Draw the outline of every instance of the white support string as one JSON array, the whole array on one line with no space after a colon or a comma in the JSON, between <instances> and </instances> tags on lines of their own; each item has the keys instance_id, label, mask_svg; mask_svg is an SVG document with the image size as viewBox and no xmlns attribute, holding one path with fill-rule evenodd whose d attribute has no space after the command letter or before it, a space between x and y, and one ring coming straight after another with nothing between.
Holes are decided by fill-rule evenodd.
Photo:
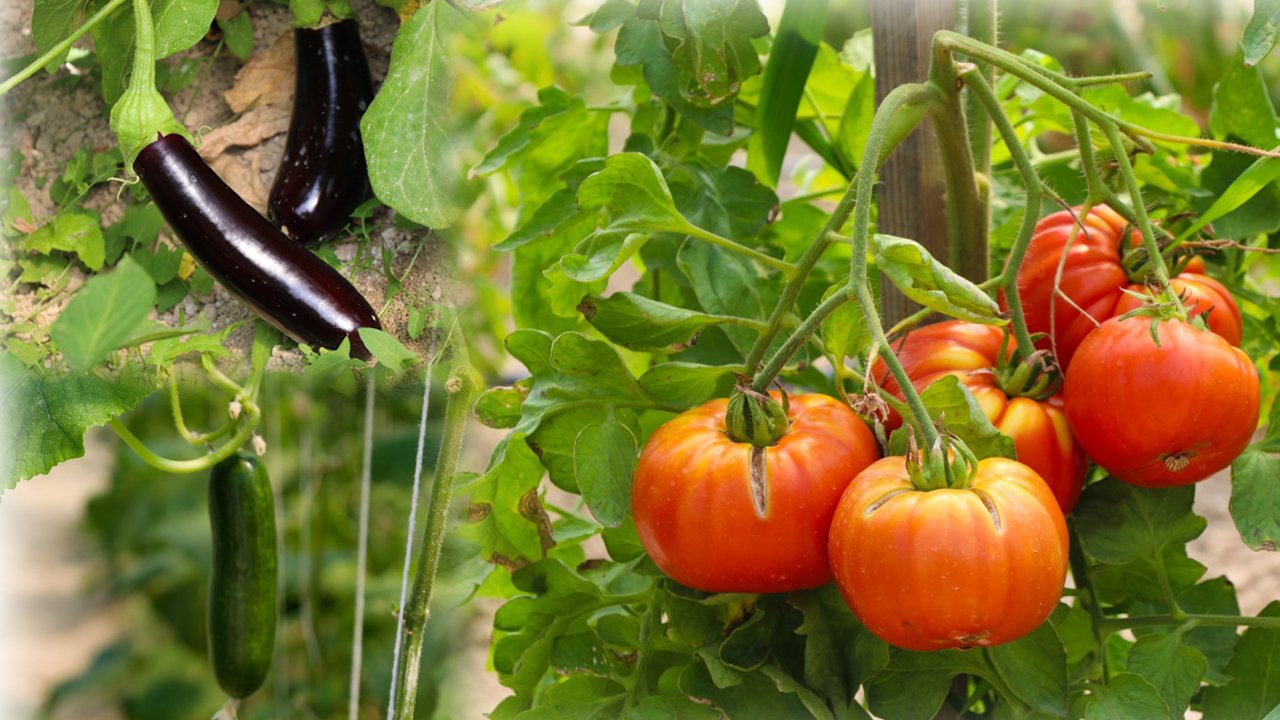
<instances>
[{"instance_id":1,"label":"white support string","mask_svg":"<svg viewBox=\"0 0 1280 720\"><path fill-rule=\"evenodd\" d=\"M360 683L362 668L362 651L369 513L370 498L375 384L375 373L369 370L367 377L361 484L357 557L357 571L352 654L352 666L349 691L349 720L358 720Z\"/></svg>"},{"instance_id":2,"label":"white support string","mask_svg":"<svg viewBox=\"0 0 1280 720\"><path fill-rule=\"evenodd\" d=\"M399 599L396 639L394 648L387 718L391 718L395 715L397 684L403 649L405 616L404 611L407 600L414 539L416 532L416 520L424 461L426 428L428 419L431 378L434 361L434 346L428 351L425 375L425 383L419 429L417 451L406 539L406 546L402 574L402 582Z\"/></svg>"}]
</instances>

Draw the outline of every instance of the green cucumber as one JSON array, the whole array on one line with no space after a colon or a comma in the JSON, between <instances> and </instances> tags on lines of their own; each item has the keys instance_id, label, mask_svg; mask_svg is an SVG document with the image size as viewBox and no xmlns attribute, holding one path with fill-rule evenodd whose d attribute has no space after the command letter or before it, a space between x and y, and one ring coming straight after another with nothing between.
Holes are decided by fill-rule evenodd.
<instances>
[{"instance_id":1,"label":"green cucumber","mask_svg":"<svg viewBox=\"0 0 1280 720\"><path fill-rule=\"evenodd\" d=\"M210 661L219 685L231 698L244 699L262 686L271 667L277 628L277 547L273 494L266 471L253 455L242 452L216 465L211 473L209 485L209 507L213 547L208 609L208 645Z\"/></svg>"}]
</instances>

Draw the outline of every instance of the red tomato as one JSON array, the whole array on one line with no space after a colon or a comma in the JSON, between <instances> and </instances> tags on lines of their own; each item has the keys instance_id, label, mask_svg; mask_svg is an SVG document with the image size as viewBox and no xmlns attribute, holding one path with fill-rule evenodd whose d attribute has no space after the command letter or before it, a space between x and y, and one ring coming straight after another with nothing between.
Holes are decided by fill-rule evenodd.
<instances>
[{"instance_id":1,"label":"red tomato","mask_svg":"<svg viewBox=\"0 0 1280 720\"><path fill-rule=\"evenodd\" d=\"M955 375L970 390L988 418L1001 432L1013 439L1019 460L1033 469L1048 484L1064 513L1069 513L1077 502L1087 474L1088 459L1072 437L1060 393L1040 402L1026 397L1008 397L997 384L992 371L996 366L1003 333L1000 328L953 320L914 329L892 347L918 392L946 375ZM872 368L875 379L884 389L901 399L900 388L882 361L878 359ZM892 410L887 425L890 431L900 426L902 419Z\"/></svg>"},{"instance_id":2,"label":"red tomato","mask_svg":"<svg viewBox=\"0 0 1280 720\"><path fill-rule=\"evenodd\" d=\"M1181 321L1162 321L1158 323L1159 348L1150 334L1151 318L1110 319L1085 339L1065 377L1064 393L1070 426L1087 454L1116 478L1147 488L1195 483L1228 466L1249 443L1259 418L1259 378L1248 356L1219 336Z\"/></svg>"},{"instance_id":3,"label":"red tomato","mask_svg":"<svg viewBox=\"0 0 1280 720\"><path fill-rule=\"evenodd\" d=\"M763 487L753 488L750 467L753 444L734 442L725 432L726 399L714 400L671 419L652 434L638 460L632 487L632 509L639 537L656 564L668 575L686 586L712 592L780 592L819 586L831 580L826 552L828 529L838 500L850 480L880 456L872 431L847 406L825 395L811 394L790 397L790 427L776 444L763 449L766 471ZM763 515L757 512L757 500L763 507Z\"/></svg>"},{"instance_id":4,"label":"red tomato","mask_svg":"<svg viewBox=\"0 0 1280 720\"><path fill-rule=\"evenodd\" d=\"M1218 281L1204 274L1185 271L1171 280L1172 289L1183 298L1183 303L1190 314L1204 316L1209 329L1224 338L1232 345L1238 346L1242 340L1243 326L1242 314L1229 291ZM1123 295L1117 305L1114 313L1117 317L1140 307L1143 303L1130 295ZM1145 288L1140 284L1131 284L1127 289L1134 292L1145 293ZM1197 258L1192 262L1199 262L1202 268L1204 264Z\"/></svg>"},{"instance_id":5,"label":"red tomato","mask_svg":"<svg viewBox=\"0 0 1280 720\"><path fill-rule=\"evenodd\" d=\"M917 490L911 483L903 457L885 457L862 472L844 493L832 522L829 549L833 573L844 598L858 618L879 638L904 649L927 651L961 647L990 646L1012 641L1032 631L1050 615L1060 598L1068 563L1068 536L1063 516L1050 492L1029 467L1012 460L993 458L980 460L973 483L965 489Z\"/></svg>"},{"instance_id":6,"label":"red tomato","mask_svg":"<svg viewBox=\"0 0 1280 720\"><path fill-rule=\"evenodd\" d=\"M1107 205L1099 205L1082 218L1083 231L1076 224L1075 215L1081 208L1055 213L1042 219L1037 226L1026 256L1017 276L1017 288L1023 303L1028 328L1033 333L1053 333L1054 343L1046 339L1040 347L1054 349L1061 367L1068 367L1079 344L1096 326L1093 320L1100 322L1122 313L1118 308L1124 296L1121 290L1131 284L1121 261L1121 241L1127 222ZM1239 311L1229 293L1219 286L1222 292L1204 295L1205 302L1197 311L1203 313L1223 305L1210 316L1210 326L1215 332L1232 333L1229 317L1239 318ZM1062 253L1070 240L1059 290L1073 301L1054 296L1054 283ZM1195 285L1200 282L1193 275L1204 272L1203 262L1196 259L1187 266ZM1140 232L1130 232L1130 244L1140 243ZM1233 343L1239 343L1238 321Z\"/></svg>"}]
</instances>

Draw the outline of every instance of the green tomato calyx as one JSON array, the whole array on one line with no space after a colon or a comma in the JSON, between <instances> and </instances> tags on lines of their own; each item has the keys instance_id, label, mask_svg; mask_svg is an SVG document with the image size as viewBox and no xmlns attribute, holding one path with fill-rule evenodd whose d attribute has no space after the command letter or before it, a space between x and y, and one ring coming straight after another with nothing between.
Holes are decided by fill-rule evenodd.
<instances>
[{"instance_id":1,"label":"green tomato calyx","mask_svg":"<svg viewBox=\"0 0 1280 720\"><path fill-rule=\"evenodd\" d=\"M725 421L726 431L730 438L736 442L749 443L761 448L774 445L785 435L789 425L788 401L785 392L776 397L753 391L748 387L740 387L730 398Z\"/></svg>"}]
</instances>

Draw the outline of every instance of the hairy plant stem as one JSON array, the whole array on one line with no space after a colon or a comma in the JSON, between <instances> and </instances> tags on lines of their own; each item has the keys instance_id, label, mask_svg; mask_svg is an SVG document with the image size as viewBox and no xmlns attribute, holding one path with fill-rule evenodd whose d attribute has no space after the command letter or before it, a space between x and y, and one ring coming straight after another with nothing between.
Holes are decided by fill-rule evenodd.
<instances>
[{"instance_id":1,"label":"hairy plant stem","mask_svg":"<svg viewBox=\"0 0 1280 720\"><path fill-rule=\"evenodd\" d=\"M446 385L450 395L445 413L443 436L433 479L433 487L412 591L407 606L400 609L404 616L404 657L395 680L397 703L394 716L398 720L413 719L426 624L429 618L429 608L448 522L449 509L467 420L476 397L483 386L483 379L468 365L459 365Z\"/></svg>"},{"instance_id":2,"label":"hairy plant stem","mask_svg":"<svg viewBox=\"0 0 1280 720\"><path fill-rule=\"evenodd\" d=\"M1186 613L1177 614L1172 613L1160 615L1119 617L1106 618L1101 627L1105 635L1127 629L1158 626L1189 626L1246 627L1268 629L1280 629L1280 617L1266 616L1252 617L1233 615L1225 615Z\"/></svg>"},{"instance_id":3,"label":"hairy plant stem","mask_svg":"<svg viewBox=\"0 0 1280 720\"><path fill-rule=\"evenodd\" d=\"M21 70L0 84L0 96L4 95L14 87L29 78L50 62L69 50L75 42L119 8L130 0L110 0L102 8L64 39Z\"/></svg>"},{"instance_id":4,"label":"hairy plant stem","mask_svg":"<svg viewBox=\"0 0 1280 720\"><path fill-rule=\"evenodd\" d=\"M689 237L694 237L757 261L780 272L788 278L793 278L798 271L797 266L784 260L769 255L725 237L693 226L693 232L689 232Z\"/></svg>"},{"instance_id":5,"label":"hairy plant stem","mask_svg":"<svg viewBox=\"0 0 1280 720\"><path fill-rule=\"evenodd\" d=\"M903 367L890 348L868 283L867 270L867 255L870 230L870 211L875 175L872 171L880 154L894 114L908 103L914 101L921 91L920 86L904 85L893 90L885 97L873 118L864 153L864 159L853 185L854 202L852 235L853 241L849 274L849 288L862 308L871 339L892 375L897 381L910 409L914 426L921 432L925 448L932 448L939 443L939 435L921 399L914 389Z\"/></svg>"},{"instance_id":6,"label":"hairy plant stem","mask_svg":"<svg viewBox=\"0 0 1280 720\"><path fill-rule=\"evenodd\" d=\"M975 68L964 72L961 76L969 87L972 95L983 107L1007 146L1024 184L1026 195L1024 213L1017 237L1002 273L998 278L999 284L1005 291L1005 297L1011 313L1014 336L1020 348L1029 353L1035 348L1028 329L1016 282L1018 270L1021 266L1038 222L1042 198L1040 181L1007 116L983 75Z\"/></svg>"},{"instance_id":7,"label":"hairy plant stem","mask_svg":"<svg viewBox=\"0 0 1280 720\"><path fill-rule=\"evenodd\" d=\"M1118 165L1131 199L1131 206L1142 234L1144 246L1148 253L1152 271L1158 281L1166 300L1176 308L1177 314L1183 321L1187 319L1186 311L1177 294L1171 287L1168 267L1162 255L1143 202L1141 192L1133 166L1123 146L1119 131L1115 125L1103 124L1102 127L1115 154Z\"/></svg>"},{"instance_id":8,"label":"hairy plant stem","mask_svg":"<svg viewBox=\"0 0 1280 720\"><path fill-rule=\"evenodd\" d=\"M965 114L968 126L970 152L976 172L990 177L992 134L992 122L986 104L970 93L966 99ZM967 0L965 6L967 25L966 31L968 36L989 46L998 46L997 0ZM988 86L994 83L994 67L988 63L979 62L976 70ZM988 194L984 193L984 211L989 211Z\"/></svg>"},{"instance_id":9,"label":"hairy plant stem","mask_svg":"<svg viewBox=\"0 0 1280 720\"><path fill-rule=\"evenodd\" d=\"M745 365L752 372L760 363L783 325L784 320L791 312L809 274L831 243L830 234L839 232L854 210L857 181L856 176L844 193L828 221L794 266L795 272L789 279L776 306L767 322L767 326L749 353ZM857 176L864 174L873 175L883 157L904 138L924 119L924 110L937 100L931 88L921 83L898 87L891 94L898 93L894 106L886 114L893 117L883 123L890 126L882 134L888 135L888 141L882 144L881 153L875 156L864 154L864 162ZM876 114L884 113L889 99L887 96ZM870 165L865 164L870 157Z\"/></svg>"},{"instance_id":10,"label":"hairy plant stem","mask_svg":"<svg viewBox=\"0 0 1280 720\"><path fill-rule=\"evenodd\" d=\"M987 243L987 209L975 173L975 168L970 148L965 116L955 64L949 52L939 51L934 53L929 72L929 84L934 88L939 100L932 113L934 132L938 142L943 166L948 244L948 264L957 272L970 280L979 281L986 278L988 272Z\"/></svg>"},{"instance_id":11,"label":"hairy plant stem","mask_svg":"<svg viewBox=\"0 0 1280 720\"><path fill-rule=\"evenodd\" d=\"M767 363L753 378L752 388L755 392L764 393L789 360L813 335L827 316L841 305L853 299L846 287L844 292L834 293L820 304L796 329L783 343Z\"/></svg>"}]
</instances>

